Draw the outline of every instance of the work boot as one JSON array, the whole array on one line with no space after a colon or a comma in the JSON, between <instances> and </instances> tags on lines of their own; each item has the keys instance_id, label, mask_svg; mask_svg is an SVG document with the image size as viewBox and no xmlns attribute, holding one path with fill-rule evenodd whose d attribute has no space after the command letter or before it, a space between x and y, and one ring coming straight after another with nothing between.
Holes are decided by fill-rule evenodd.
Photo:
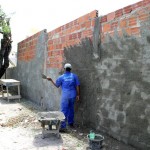
<instances>
[{"instance_id":1,"label":"work boot","mask_svg":"<svg viewBox=\"0 0 150 150\"><path fill-rule=\"evenodd\" d=\"M61 133L66 133L67 131L67 129L65 128L60 128L59 131Z\"/></svg>"},{"instance_id":2,"label":"work boot","mask_svg":"<svg viewBox=\"0 0 150 150\"><path fill-rule=\"evenodd\" d=\"M70 124L69 125L70 128L74 128L74 124L72 123Z\"/></svg>"}]
</instances>

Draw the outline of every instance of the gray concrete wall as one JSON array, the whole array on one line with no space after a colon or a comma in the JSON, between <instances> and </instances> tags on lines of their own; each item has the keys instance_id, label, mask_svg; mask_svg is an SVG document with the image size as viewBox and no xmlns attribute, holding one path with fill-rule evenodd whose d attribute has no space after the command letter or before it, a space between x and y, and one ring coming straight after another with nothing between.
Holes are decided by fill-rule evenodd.
<instances>
[{"instance_id":1,"label":"gray concrete wall","mask_svg":"<svg viewBox=\"0 0 150 150\"><path fill-rule=\"evenodd\" d=\"M42 79L42 75L41 74L43 73L48 75L50 71L46 70L47 47L47 41L48 35L45 29L42 31L41 32L39 38L38 36L38 41L36 47L36 53L34 59L31 59L33 60L27 62L18 60L16 68L11 68L8 70L7 71L7 78L12 78L20 81L21 83L21 96L27 98L37 103L43 107L43 109L56 110L60 109L59 108L59 96L57 93L58 89L54 89L50 83L46 80ZM52 70L53 74L57 76L57 71Z\"/></svg>"},{"instance_id":2,"label":"gray concrete wall","mask_svg":"<svg viewBox=\"0 0 150 150\"><path fill-rule=\"evenodd\" d=\"M89 126L94 128L100 131L103 131L118 139L141 149L147 150L150 149L150 80L150 39L149 41L150 33L149 27L150 25L149 19L147 22L141 24L141 28L140 29L141 33L140 37L133 36L129 36L125 31L121 38L116 30L115 35L112 37L108 34L105 42L100 44L96 39L93 44L89 39L85 39L80 45L72 47L65 49L65 54L66 58L73 66L73 71L78 74L81 82L81 102L76 105L76 120L81 124L85 126ZM95 26L95 30L94 34L95 38L100 38L97 34L99 31L99 27ZM96 43L97 47L94 47Z\"/></svg>"}]
</instances>

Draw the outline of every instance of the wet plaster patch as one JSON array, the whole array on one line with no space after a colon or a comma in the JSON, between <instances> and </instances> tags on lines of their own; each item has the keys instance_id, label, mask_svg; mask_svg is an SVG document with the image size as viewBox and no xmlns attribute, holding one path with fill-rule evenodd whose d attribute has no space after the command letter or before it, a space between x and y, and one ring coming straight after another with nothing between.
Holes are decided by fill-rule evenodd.
<instances>
[{"instance_id":1,"label":"wet plaster patch","mask_svg":"<svg viewBox=\"0 0 150 150\"><path fill-rule=\"evenodd\" d=\"M110 135L117 139L125 142L139 148L144 149L150 146L149 141L150 137L149 130L149 119L148 115L145 115L146 110L146 106L149 105L150 82L150 60L149 62L150 54L150 47L149 42L150 33L149 28L150 22L149 19L146 23L140 26L141 35L140 37L132 36L128 35L123 29L123 34L120 38L118 31L114 31L114 36L107 35L105 41L102 43L93 43L94 41L98 41L98 39L93 41L89 38L83 39L79 44L72 46L64 48L64 55L67 62L71 63L73 67L72 71L78 75L81 83L81 101L76 104L75 110L77 115L75 119L82 125L92 127L97 130L106 132ZM100 38L98 37L94 34L96 38Z\"/></svg>"}]
</instances>

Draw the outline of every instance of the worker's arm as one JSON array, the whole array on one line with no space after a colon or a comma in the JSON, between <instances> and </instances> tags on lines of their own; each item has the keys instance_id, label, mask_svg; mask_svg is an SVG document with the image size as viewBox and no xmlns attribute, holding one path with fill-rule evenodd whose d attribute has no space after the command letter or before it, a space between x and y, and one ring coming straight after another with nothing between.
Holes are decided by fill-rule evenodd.
<instances>
[{"instance_id":1,"label":"worker's arm","mask_svg":"<svg viewBox=\"0 0 150 150\"><path fill-rule=\"evenodd\" d=\"M58 88L58 87L52 79L53 78L47 77L47 80L52 82L54 86Z\"/></svg>"},{"instance_id":2,"label":"worker's arm","mask_svg":"<svg viewBox=\"0 0 150 150\"><path fill-rule=\"evenodd\" d=\"M77 91L77 101L81 100L80 99L80 85L79 85L76 87Z\"/></svg>"}]
</instances>

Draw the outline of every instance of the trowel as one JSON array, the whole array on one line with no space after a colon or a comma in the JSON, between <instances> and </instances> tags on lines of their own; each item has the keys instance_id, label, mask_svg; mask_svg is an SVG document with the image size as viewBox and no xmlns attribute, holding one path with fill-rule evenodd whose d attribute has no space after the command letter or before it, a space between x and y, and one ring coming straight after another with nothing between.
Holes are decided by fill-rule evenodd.
<instances>
[{"instance_id":1,"label":"trowel","mask_svg":"<svg viewBox=\"0 0 150 150\"><path fill-rule=\"evenodd\" d=\"M42 78L45 79L47 79L47 76L43 74L42 73Z\"/></svg>"}]
</instances>

